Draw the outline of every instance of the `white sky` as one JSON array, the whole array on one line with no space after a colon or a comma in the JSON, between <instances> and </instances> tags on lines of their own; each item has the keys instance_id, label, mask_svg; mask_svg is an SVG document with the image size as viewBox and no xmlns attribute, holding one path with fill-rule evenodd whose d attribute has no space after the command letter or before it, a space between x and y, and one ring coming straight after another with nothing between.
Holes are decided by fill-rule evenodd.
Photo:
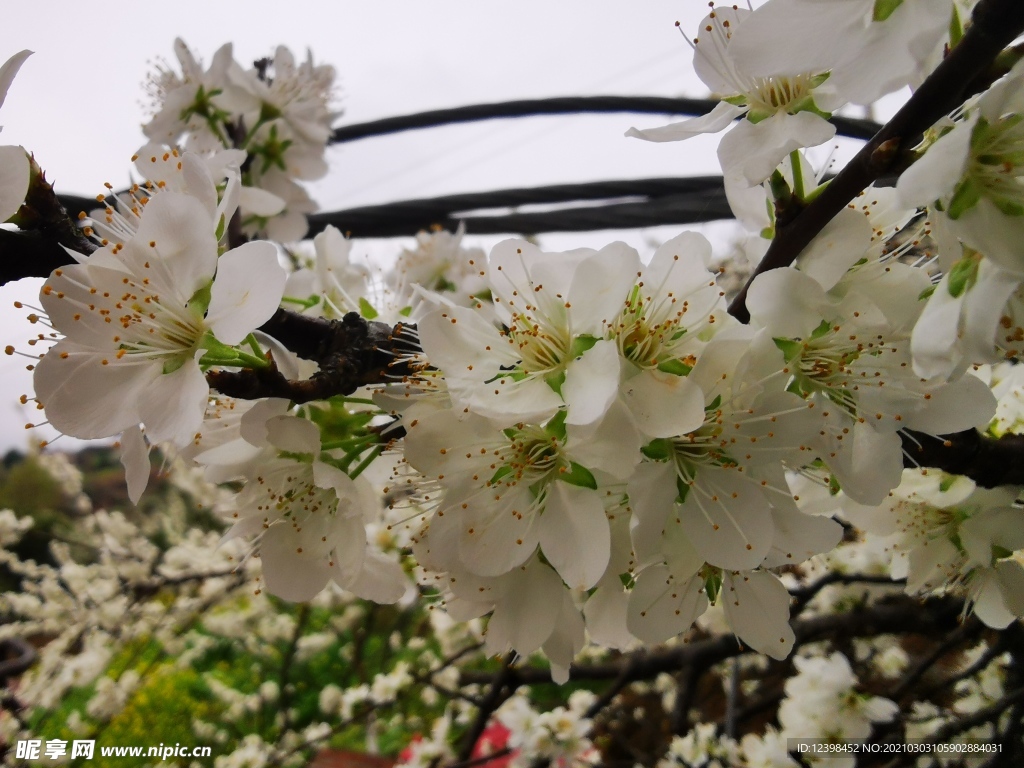
<instances>
[{"instance_id":1,"label":"white sky","mask_svg":"<svg viewBox=\"0 0 1024 768\"><path fill-rule=\"evenodd\" d=\"M174 62L172 42L179 35L207 63L221 44L232 41L236 60L245 66L285 43L300 57L310 47L317 62L331 63L337 70L343 124L440 108L513 99L602 94L704 97L708 91L692 72L690 51L673 24L679 19L692 38L708 6L697 0L647 0L630 4L619 0L518 0L514 3L443 0L428 2L228 2L180 0L170 3L92 4L53 0L47 3L10 3L0 27L0 62L24 47L35 51L22 68L0 113L2 144L21 144L31 151L60 191L92 195L108 180L117 187L128 182L129 157L144 141L139 127L147 118L141 84L157 58ZM699 137L684 143L652 144L622 137L629 126L652 127L667 121L658 115L620 115L529 118L451 126L359 141L329 149L330 175L309 188L324 210L453 193L609 179L717 173L716 137ZM1 358L0 376L0 450L26 445L25 423L39 416L16 401L32 385L23 359ZM10 305L16 298L31 303L39 288L21 283L0 290L0 321L4 342L21 347L34 331ZM665 239L672 231L552 235L542 240L552 250L599 245L623 238L642 251L649 239ZM354 255L398 251L403 242L356 244ZM486 247L501 238L466 240ZM39 439L53 436L42 429L32 431Z\"/></svg>"}]
</instances>

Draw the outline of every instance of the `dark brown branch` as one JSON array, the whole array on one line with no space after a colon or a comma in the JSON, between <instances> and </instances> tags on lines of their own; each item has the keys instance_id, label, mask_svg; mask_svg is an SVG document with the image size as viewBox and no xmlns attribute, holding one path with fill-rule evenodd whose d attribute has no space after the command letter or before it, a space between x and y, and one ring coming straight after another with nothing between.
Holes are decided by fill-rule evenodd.
<instances>
[{"instance_id":1,"label":"dark brown branch","mask_svg":"<svg viewBox=\"0 0 1024 768\"><path fill-rule=\"evenodd\" d=\"M949 596L920 601L900 594L863 609L811 618L794 622L793 627L799 644L831 637L869 637L881 634L915 633L933 636L951 631L958 626L963 606L963 600ZM643 653L633 661L629 676L632 681L649 680L664 672L672 673L688 664L706 668L732 657L753 651L739 646L733 635L722 635L655 653ZM570 680L617 680L622 674L623 665L629 663L629 655L614 663L594 665L573 664L570 668ZM545 669L524 668L513 671L516 684L533 684L550 682L550 672ZM492 681L493 674L470 671L463 671L460 683L486 683Z\"/></svg>"},{"instance_id":2,"label":"dark brown branch","mask_svg":"<svg viewBox=\"0 0 1024 768\"><path fill-rule=\"evenodd\" d=\"M259 329L272 336L301 358L316 362L320 369L308 380L293 381L286 378L275 365L262 369L247 369L235 372L210 370L206 377L211 386L222 394L243 399L254 399L266 397L283 397L298 403L326 399L336 395L349 395L362 386L382 383L410 373L401 361L402 352L411 349L406 332L413 326L389 326L383 323L368 321L352 311L338 321L305 316L280 309Z\"/></svg>"},{"instance_id":3,"label":"dark brown branch","mask_svg":"<svg viewBox=\"0 0 1024 768\"><path fill-rule=\"evenodd\" d=\"M973 430L937 437L915 432L903 432L904 466L909 467L921 467L936 468L947 472L966 476L982 487L993 488L1002 485L1024 485L1024 435L1006 434L999 438L990 437Z\"/></svg>"},{"instance_id":4,"label":"dark brown branch","mask_svg":"<svg viewBox=\"0 0 1024 768\"><path fill-rule=\"evenodd\" d=\"M852 200L867 186L893 168L917 142L924 131L963 103L975 87L985 85L983 75L991 68L997 57L1024 29L1024 4L1017 0L981 0L974 10L972 23L963 38L899 111L857 154L837 175L819 196L790 221L778 226L776 237L744 287L730 304L729 312L744 323L751 319L745 303L750 282L763 272L790 265L818 233Z\"/></svg>"},{"instance_id":5,"label":"dark brown branch","mask_svg":"<svg viewBox=\"0 0 1024 768\"><path fill-rule=\"evenodd\" d=\"M473 748L484 731L491 716L517 686L518 675L512 666L515 656L515 652L511 652L506 655L498 672L490 677L491 687L482 702L475 719L468 731L463 736L464 740L459 751L458 760L463 763L469 760L472 755Z\"/></svg>"}]
</instances>

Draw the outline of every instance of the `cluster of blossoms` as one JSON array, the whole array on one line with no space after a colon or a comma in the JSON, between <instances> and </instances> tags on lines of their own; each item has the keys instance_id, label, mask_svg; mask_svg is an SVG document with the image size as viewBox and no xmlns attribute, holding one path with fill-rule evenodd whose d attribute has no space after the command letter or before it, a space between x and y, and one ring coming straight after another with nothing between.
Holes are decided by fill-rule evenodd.
<instances>
[{"instance_id":1,"label":"cluster of blossoms","mask_svg":"<svg viewBox=\"0 0 1024 768\"><path fill-rule=\"evenodd\" d=\"M284 242L298 241L307 233L306 216L317 207L299 182L321 179L329 171L324 152L331 136L331 123L340 113L332 110L335 72L332 66L314 64L311 53L300 63L286 47L280 45L272 56L259 60L248 70L236 63L230 42L216 52L207 70L180 38L174 45L181 73L162 62L148 78L145 86L151 101L152 119L142 127L147 138L158 146L180 146L222 165L233 163L244 168L239 202L241 227L246 233ZM153 149L148 146L139 151L142 156Z\"/></svg>"},{"instance_id":2,"label":"cluster of blossoms","mask_svg":"<svg viewBox=\"0 0 1024 768\"><path fill-rule=\"evenodd\" d=\"M746 286L746 324L730 314L705 236L687 231L662 243L648 261L624 243L554 254L520 238L501 241L488 254L462 246L463 232L422 234L386 276L352 260L353 243L330 227L287 261L272 242L302 238L309 201L295 181L325 174L323 151L331 133L331 68L295 63L285 48L245 72L222 47L207 71L179 41L180 75L163 67L151 81L155 112L134 165L141 180L83 223L84 246L44 282L32 320L52 329L33 340L35 396L53 427L73 437L120 439L130 498L138 502L151 476L149 450L155 445L213 483L237 482L239 491L217 505L230 525L223 538L250 569L258 555L263 589L288 601L335 600L343 593L385 604L413 599L417 586L458 622L486 621L484 653L544 654L558 683L588 643L616 649L659 643L720 624L752 650L782 661L796 647L790 593L845 537L841 517L869 535L857 553L882 577L905 579L907 593L956 592L986 625L1004 629L1024 616L1024 539L1019 486L982 489L969 479L925 469L903 470L909 446L980 428L993 439L1020 432L1020 387L1015 368L980 366L1020 356L1024 267L1020 253L1023 62L929 130L894 188L868 187L825 224L791 265L761 273ZM741 222L770 240L825 193L803 151L832 140L831 112L920 82L966 33L962 3L911 0L891 2L772 0L756 10L713 8L693 43L695 69L722 102L704 118L630 134L659 142L730 128L718 149L727 193ZM893 702L860 695L845 656L798 657L778 716L784 733L855 739L895 714ZM588 701L539 715L519 698L498 711L509 752L571 765L590 760ZM775 733L746 743L698 729L678 740L667 760L787 763ZM397 666L345 691L322 690L320 709L349 719L358 708L390 703L417 680L410 668ZM238 719L288 695L286 690L240 691L211 682L219 701ZM775 34L826 21L830 31L810 53L770 42ZM0 152L0 202L17 195L27 170ZM447 727L439 727L410 763L446 757ZM892 61L882 55L908 24L916 30L912 47ZM72 596L105 588L68 565ZM0 101L25 55L20 53L0 70ZM155 566L157 555L140 542L131 555ZM131 678L109 697L130 696ZM879 60L858 70L864 52Z\"/></svg>"}]
</instances>

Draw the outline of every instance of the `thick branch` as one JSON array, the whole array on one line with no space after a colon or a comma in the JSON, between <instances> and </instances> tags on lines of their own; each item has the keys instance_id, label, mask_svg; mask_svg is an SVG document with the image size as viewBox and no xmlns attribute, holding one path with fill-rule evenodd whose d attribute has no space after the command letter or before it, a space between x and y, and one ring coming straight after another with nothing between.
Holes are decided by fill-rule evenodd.
<instances>
[{"instance_id":1,"label":"thick branch","mask_svg":"<svg viewBox=\"0 0 1024 768\"><path fill-rule=\"evenodd\" d=\"M972 429L963 432L937 437L921 433L906 431L902 433L905 466L936 468L947 472L966 476L982 487L993 488L1002 485L1024 485L1024 435L1006 434L999 438L990 437Z\"/></svg>"},{"instance_id":2,"label":"thick branch","mask_svg":"<svg viewBox=\"0 0 1024 768\"><path fill-rule=\"evenodd\" d=\"M981 84L979 77L989 70L996 58L1024 29L1024 4L1017 0L981 0L974 10L972 23L963 38L899 111L830 182L823 192L792 220L778 226L776 237L744 287L730 304L729 312L744 323L751 319L745 303L750 282L763 272L791 264L816 235L854 198L871 183L891 169L929 127L956 108Z\"/></svg>"},{"instance_id":3,"label":"thick branch","mask_svg":"<svg viewBox=\"0 0 1024 768\"><path fill-rule=\"evenodd\" d=\"M260 329L276 339L301 358L316 362L320 368L310 379L299 381L288 380L275 366L263 369L247 369L236 372L211 371L206 375L210 385L222 394L243 399L282 397L301 403L352 393L361 386L385 382L408 373L401 356L410 344L404 332L409 327L397 326L393 328L383 323L367 321L356 313L348 313L340 321L305 316L279 309Z\"/></svg>"},{"instance_id":4,"label":"thick branch","mask_svg":"<svg viewBox=\"0 0 1024 768\"><path fill-rule=\"evenodd\" d=\"M793 627L798 644L819 640L830 636L865 637L896 633L917 633L932 636L943 634L957 628L964 601L950 597L935 598L923 602L901 594L864 609L816 617L794 622ZM621 680L624 665L630 665L629 682L653 679L662 672L673 673L686 663L704 668L749 651L738 644L735 636L722 635L655 653L642 652L625 656L614 663L597 665L574 664L570 668L570 680ZM533 668L513 669L510 686L550 682L550 674L546 669ZM491 682L492 674L464 670L461 676L462 684Z\"/></svg>"}]
</instances>

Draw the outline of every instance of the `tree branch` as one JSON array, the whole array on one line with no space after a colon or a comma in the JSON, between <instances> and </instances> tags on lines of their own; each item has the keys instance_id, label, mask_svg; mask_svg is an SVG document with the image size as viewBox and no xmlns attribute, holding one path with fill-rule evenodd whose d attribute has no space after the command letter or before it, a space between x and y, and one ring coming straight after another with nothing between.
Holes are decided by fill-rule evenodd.
<instances>
[{"instance_id":1,"label":"tree branch","mask_svg":"<svg viewBox=\"0 0 1024 768\"><path fill-rule=\"evenodd\" d=\"M981 0L974 9L972 23L962 39L899 111L857 154L812 202L790 221L778 226L775 239L743 288L730 304L728 312L744 323L751 319L745 303L750 283L761 273L790 265L820 231L852 200L871 183L891 169L935 122L962 104L975 88L985 84L984 74L991 68L997 57L1024 29L1024 4L1017 0Z\"/></svg>"},{"instance_id":2,"label":"tree branch","mask_svg":"<svg viewBox=\"0 0 1024 768\"><path fill-rule=\"evenodd\" d=\"M979 486L993 488L1002 485L1024 485L1024 435L1006 434L999 438L993 438L972 429L962 432L938 437L917 432L905 431L900 433L903 442L904 464L907 468L920 467L936 468L954 474L967 476Z\"/></svg>"}]
</instances>

